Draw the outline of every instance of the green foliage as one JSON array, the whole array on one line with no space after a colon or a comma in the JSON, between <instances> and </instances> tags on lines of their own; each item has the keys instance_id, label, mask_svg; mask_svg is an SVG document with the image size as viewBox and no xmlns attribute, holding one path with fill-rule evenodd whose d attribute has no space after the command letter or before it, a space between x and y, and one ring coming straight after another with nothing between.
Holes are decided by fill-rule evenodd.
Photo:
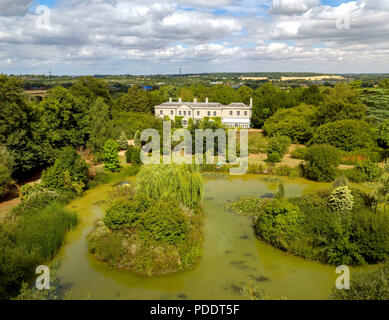
<instances>
[{"instance_id":1,"label":"green foliage","mask_svg":"<svg viewBox=\"0 0 389 320\"><path fill-rule=\"evenodd\" d=\"M116 172L119 171L120 167L120 162L119 158L118 151L119 146L116 141L110 139L105 143L104 150L104 168L112 172Z\"/></svg>"},{"instance_id":2,"label":"green foliage","mask_svg":"<svg viewBox=\"0 0 389 320\"><path fill-rule=\"evenodd\" d=\"M54 165L45 170L42 174L42 186L50 190L72 191L78 194L81 194L88 182L88 167L85 161L77 153L72 147L65 147L62 151L59 158L55 161Z\"/></svg>"},{"instance_id":3,"label":"green foliage","mask_svg":"<svg viewBox=\"0 0 389 320\"><path fill-rule=\"evenodd\" d=\"M385 79L380 82L380 87L385 89L389 89L389 79Z\"/></svg>"},{"instance_id":4,"label":"green foliage","mask_svg":"<svg viewBox=\"0 0 389 320\"><path fill-rule=\"evenodd\" d=\"M274 163L276 163L281 162L282 158L280 154L277 152L272 152L272 153L268 155L267 160L267 162Z\"/></svg>"},{"instance_id":5,"label":"green foliage","mask_svg":"<svg viewBox=\"0 0 389 320\"><path fill-rule=\"evenodd\" d=\"M373 181L377 179L381 172L380 167L379 169L378 164L373 162L369 159L368 159L361 162L359 162L355 168L355 170L360 172L366 177L367 181Z\"/></svg>"},{"instance_id":6,"label":"green foliage","mask_svg":"<svg viewBox=\"0 0 389 320\"><path fill-rule=\"evenodd\" d=\"M291 144L291 141L289 137L285 136L276 136L269 139L268 144L267 150L267 154L270 155L274 153L278 153L281 157L285 155L288 151L289 148Z\"/></svg>"},{"instance_id":7,"label":"green foliage","mask_svg":"<svg viewBox=\"0 0 389 320\"><path fill-rule=\"evenodd\" d=\"M316 108L308 105L303 104L296 107L284 109L280 109L272 116L268 119L266 121L263 128L265 133L270 136L280 135L289 137L295 142L305 143L311 139L313 134L314 130L312 123L316 114Z\"/></svg>"},{"instance_id":8,"label":"green foliage","mask_svg":"<svg viewBox=\"0 0 389 320\"><path fill-rule=\"evenodd\" d=\"M151 105L151 101L149 95L143 90L137 86L133 84L129 89L127 93L120 98L118 104L121 111L130 112L135 112L152 113L154 105Z\"/></svg>"},{"instance_id":9,"label":"green foliage","mask_svg":"<svg viewBox=\"0 0 389 320\"><path fill-rule=\"evenodd\" d=\"M386 207L389 206L389 171L382 174L379 180L375 186L373 191L372 194L375 200L375 208L377 209L381 204L383 207L383 211L386 212Z\"/></svg>"},{"instance_id":10,"label":"green foliage","mask_svg":"<svg viewBox=\"0 0 389 320\"><path fill-rule=\"evenodd\" d=\"M359 120L341 120L325 124L317 129L310 143L311 144L328 144L345 151L352 151L358 149L370 148L373 144L372 137L369 126L366 122Z\"/></svg>"},{"instance_id":11,"label":"green foliage","mask_svg":"<svg viewBox=\"0 0 389 320\"><path fill-rule=\"evenodd\" d=\"M298 229L302 222L302 216L298 207L285 199L278 199L267 203L263 206L257 218L255 226L257 235L274 246L281 249L287 250L298 235L300 229Z\"/></svg>"},{"instance_id":12,"label":"green foliage","mask_svg":"<svg viewBox=\"0 0 389 320\"><path fill-rule=\"evenodd\" d=\"M41 114L39 123L37 123L35 129L37 138L39 139L44 147L43 152L44 159L54 160L57 150L67 146L77 147L86 143L89 130L89 117L87 107L80 98L74 96L66 89L62 87L56 87L48 91L47 96L42 101L39 106Z\"/></svg>"},{"instance_id":13,"label":"green foliage","mask_svg":"<svg viewBox=\"0 0 389 320\"><path fill-rule=\"evenodd\" d=\"M137 130L134 135L134 143L135 147L140 148L141 148L140 133L140 132L141 131Z\"/></svg>"},{"instance_id":14,"label":"green foliage","mask_svg":"<svg viewBox=\"0 0 389 320\"><path fill-rule=\"evenodd\" d=\"M124 131L122 131L120 136L118 142L119 145L121 150L127 150L128 146L128 140L126 135Z\"/></svg>"},{"instance_id":15,"label":"green foliage","mask_svg":"<svg viewBox=\"0 0 389 320\"><path fill-rule=\"evenodd\" d=\"M140 148L129 145L127 150L126 153L126 162L128 163L137 164L141 164L141 160L140 156L141 150Z\"/></svg>"},{"instance_id":16,"label":"green foliage","mask_svg":"<svg viewBox=\"0 0 389 320\"><path fill-rule=\"evenodd\" d=\"M36 267L53 258L63 242L64 237L67 231L74 227L78 223L77 215L63 208L63 206L54 203L45 207L32 207L22 215L17 217L16 221L5 220L0 226L0 299L9 298L17 294L23 282L27 280L34 275Z\"/></svg>"},{"instance_id":17,"label":"green foliage","mask_svg":"<svg viewBox=\"0 0 389 320\"><path fill-rule=\"evenodd\" d=\"M14 182L12 178L12 170L14 162L6 147L2 145L0 145L0 198L5 194L7 193L9 189L13 184Z\"/></svg>"},{"instance_id":18,"label":"green foliage","mask_svg":"<svg viewBox=\"0 0 389 320\"><path fill-rule=\"evenodd\" d=\"M351 278L350 286L350 290L339 290L335 288L332 291L329 298L331 300L359 300L363 301L370 300L389 300L389 262L371 271L360 272Z\"/></svg>"},{"instance_id":19,"label":"green foliage","mask_svg":"<svg viewBox=\"0 0 389 320\"><path fill-rule=\"evenodd\" d=\"M175 244L185 240L188 236L188 225L186 217L183 211L176 202L164 199L154 203L144 214L142 214L139 220L139 227L141 231L141 237L154 240L162 243Z\"/></svg>"},{"instance_id":20,"label":"green foliage","mask_svg":"<svg viewBox=\"0 0 389 320\"><path fill-rule=\"evenodd\" d=\"M95 154L100 155L104 152L104 146L107 139L111 137L112 133L111 121L109 113L109 108L107 104L105 104L103 98L98 97L92 106L90 114L91 114L90 131L89 140L87 144Z\"/></svg>"},{"instance_id":21,"label":"green foliage","mask_svg":"<svg viewBox=\"0 0 389 320\"><path fill-rule=\"evenodd\" d=\"M243 197L236 201L232 202L227 202L225 205L226 209L234 212L238 214L250 216L256 216L259 212L260 208L262 204L262 200L259 199L254 197L246 196L247 197Z\"/></svg>"},{"instance_id":22,"label":"green foliage","mask_svg":"<svg viewBox=\"0 0 389 320\"><path fill-rule=\"evenodd\" d=\"M106 214L103 220L104 224L110 229L115 230L122 228L134 227L138 220L140 216L139 208L140 206L139 202L134 200L124 201L122 199L116 201L106 212Z\"/></svg>"},{"instance_id":23,"label":"green foliage","mask_svg":"<svg viewBox=\"0 0 389 320\"><path fill-rule=\"evenodd\" d=\"M144 166L138 174L137 183L137 193L148 197L152 199L157 200L163 197L174 198L180 203L187 207L191 208L199 205L202 199L203 191L203 183L201 175L196 168L190 166L173 164L171 165L156 165Z\"/></svg>"},{"instance_id":24,"label":"green foliage","mask_svg":"<svg viewBox=\"0 0 389 320\"><path fill-rule=\"evenodd\" d=\"M84 76L86 77L81 77L74 83L70 89L70 93L78 98L83 99L85 104L90 106L94 104L97 99L101 98L104 103L108 105L112 103L110 94L107 82L101 79L97 79L91 76Z\"/></svg>"},{"instance_id":25,"label":"green foliage","mask_svg":"<svg viewBox=\"0 0 389 320\"><path fill-rule=\"evenodd\" d=\"M334 211L338 211L347 212L351 211L353 208L354 203L353 201L353 197L350 190L349 190L347 186L341 186L333 190L333 191L328 201L328 204L330 208Z\"/></svg>"},{"instance_id":26,"label":"green foliage","mask_svg":"<svg viewBox=\"0 0 389 320\"><path fill-rule=\"evenodd\" d=\"M389 119L387 119L379 126L378 131L377 141L379 146L386 149L389 149Z\"/></svg>"},{"instance_id":27,"label":"green foliage","mask_svg":"<svg viewBox=\"0 0 389 320\"><path fill-rule=\"evenodd\" d=\"M331 90L329 95L325 98L324 103L319 106L317 114L317 120L318 124L323 124L342 120L351 119L356 119L361 120L365 115L367 110L365 105L358 99L358 96L355 90L353 90L345 84L337 84L333 90Z\"/></svg>"},{"instance_id":28,"label":"green foliage","mask_svg":"<svg viewBox=\"0 0 389 320\"><path fill-rule=\"evenodd\" d=\"M330 181L334 180L337 175L338 171L338 167L340 163L340 155L339 151L335 148L331 146L325 145L314 145L307 149L305 157L306 163L303 168L304 174L307 178L317 181Z\"/></svg>"},{"instance_id":29,"label":"green foliage","mask_svg":"<svg viewBox=\"0 0 389 320\"><path fill-rule=\"evenodd\" d=\"M354 204L351 210L349 204L351 197L348 192L338 192L330 194L326 191L288 200L282 199L277 199L262 206L255 225L258 236L263 240L277 247L303 257L335 265L350 264L376 263L385 261L389 256L389 217L382 212L375 213L371 208L371 203L368 196L358 191L352 190ZM336 204L335 211L330 207ZM348 200L344 201L345 195ZM333 201L334 197L338 198Z\"/></svg>"}]
</instances>

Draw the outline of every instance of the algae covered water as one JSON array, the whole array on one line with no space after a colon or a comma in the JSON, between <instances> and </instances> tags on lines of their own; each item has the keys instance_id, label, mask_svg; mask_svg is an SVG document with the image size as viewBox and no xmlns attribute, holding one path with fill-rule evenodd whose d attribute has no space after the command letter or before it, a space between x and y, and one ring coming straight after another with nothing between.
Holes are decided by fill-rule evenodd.
<instances>
[{"instance_id":1,"label":"algae covered water","mask_svg":"<svg viewBox=\"0 0 389 320\"><path fill-rule=\"evenodd\" d=\"M255 237L251 218L237 215L226 210L223 206L227 200L233 201L247 195L259 197L277 192L278 183L264 182L260 176L247 175L243 177L227 177L223 179L208 180L205 184L205 194L203 204L205 216L204 226L205 238L203 245L203 254L199 263L193 270L165 276L149 277L126 271L111 270L106 263L100 262L88 253L86 237L93 229L94 222L104 215L104 203L113 185L103 185L87 192L83 197L72 202L68 207L78 213L80 220L78 227L67 235L66 244L60 252L62 264L58 272L61 287L72 292L74 299L244 299L241 293L242 284L248 281L253 281L257 287L263 288L270 298L303 299L326 299L335 283L336 278L335 267L309 261L289 255L262 242ZM303 179L283 179L287 197L298 196L324 188L326 184L313 183Z\"/></svg>"}]
</instances>

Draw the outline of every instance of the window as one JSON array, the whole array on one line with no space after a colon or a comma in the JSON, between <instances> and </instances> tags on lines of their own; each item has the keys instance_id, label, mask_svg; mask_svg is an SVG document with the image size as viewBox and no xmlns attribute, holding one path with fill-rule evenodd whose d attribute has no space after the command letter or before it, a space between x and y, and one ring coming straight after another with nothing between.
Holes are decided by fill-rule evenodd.
<instances>
[{"instance_id":1,"label":"window","mask_svg":"<svg viewBox=\"0 0 389 320\"><path fill-rule=\"evenodd\" d=\"M191 116L191 111L188 111L188 115Z\"/></svg>"},{"instance_id":2,"label":"window","mask_svg":"<svg viewBox=\"0 0 389 320\"><path fill-rule=\"evenodd\" d=\"M185 126L187 125L187 121L186 120L182 120L182 125Z\"/></svg>"},{"instance_id":3,"label":"window","mask_svg":"<svg viewBox=\"0 0 389 320\"><path fill-rule=\"evenodd\" d=\"M197 111L197 116L200 116L200 111Z\"/></svg>"},{"instance_id":4,"label":"window","mask_svg":"<svg viewBox=\"0 0 389 320\"><path fill-rule=\"evenodd\" d=\"M215 110L213 113L214 118L215 117L216 117L217 112Z\"/></svg>"},{"instance_id":5,"label":"window","mask_svg":"<svg viewBox=\"0 0 389 320\"><path fill-rule=\"evenodd\" d=\"M160 110L160 115L163 115L163 110Z\"/></svg>"},{"instance_id":6,"label":"window","mask_svg":"<svg viewBox=\"0 0 389 320\"><path fill-rule=\"evenodd\" d=\"M181 110L180 112L179 110L179 116L183 115L182 114Z\"/></svg>"},{"instance_id":7,"label":"window","mask_svg":"<svg viewBox=\"0 0 389 320\"><path fill-rule=\"evenodd\" d=\"M232 116L233 116L233 111L229 111L229 115Z\"/></svg>"},{"instance_id":8,"label":"window","mask_svg":"<svg viewBox=\"0 0 389 320\"><path fill-rule=\"evenodd\" d=\"M170 113L172 115L174 115L174 111L172 109Z\"/></svg>"},{"instance_id":9,"label":"window","mask_svg":"<svg viewBox=\"0 0 389 320\"><path fill-rule=\"evenodd\" d=\"M209 110L207 113L208 116L211 116L211 112Z\"/></svg>"},{"instance_id":10,"label":"window","mask_svg":"<svg viewBox=\"0 0 389 320\"><path fill-rule=\"evenodd\" d=\"M237 111L237 116L240 116L240 111Z\"/></svg>"},{"instance_id":11,"label":"window","mask_svg":"<svg viewBox=\"0 0 389 320\"><path fill-rule=\"evenodd\" d=\"M247 111L244 111L244 116L247 116Z\"/></svg>"},{"instance_id":12,"label":"window","mask_svg":"<svg viewBox=\"0 0 389 320\"><path fill-rule=\"evenodd\" d=\"M186 116L186 111L183 111L184 116Z\"/></svg>"}]
</instances>

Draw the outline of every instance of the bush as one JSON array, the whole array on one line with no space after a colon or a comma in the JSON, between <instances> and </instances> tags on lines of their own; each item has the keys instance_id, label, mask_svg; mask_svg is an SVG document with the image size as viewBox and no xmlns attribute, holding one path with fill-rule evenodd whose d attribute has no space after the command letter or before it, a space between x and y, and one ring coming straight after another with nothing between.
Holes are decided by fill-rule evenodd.
<instances>
[{"instance_id":1,"label":"bush","mask_svg":"<svg viewBox=\"0 0 389 320\"><path fill-rule=\"evenodd\" d=\"M299 159L304 160L308 149L306 148L296 148L296 149L292 151L291 156L294 159Z\"/></svg>"},{"instance_id":2,"label":"bush","mask_svg":"<svg viewBox=\"0 0 389 320\"><path fill-rule=\"evenodd\" d=\"M358 273L355 277L352 277L349 290L339 290L336 288L333 289L329 299L334 300L389 300L389 263L380 266L374 270L362 272Z\"/></svg>"},{"instance_id":3,"label":"bush","mask_svg":"<svg viewBox=\"0 0 389 320\"><path fill-rule=\"evenodd\" d=\"M118 150L119 146L118 145L114 140L110 139L108 139L104 147L104 168L112 172L116 172L119 171L120 167L120 163L118 154Z\"/></svg>"},{"instance_id":4,"label":"bush","mask_svg":"<svg viewBox=\"0 0 389 320\"><path fill-rule=\"evenodd\" d=\"M23 282L28 280L34 275L36 266L44 263L53 258L62 244L67 231L76 226L78 220L76 214L69 211L59 204L53 203L45 207L30 207L25 214L13 217L13 221L5 220L0 226L0 299L9 298L17 294ZM20 208L19 206L15 212L19 212Z\"/></svg>"},{"instance_id":5,"label":"bush","mask_svg":"<svg viewBox=\"0 0 389 320\"><path fill-rule=\"evenodd\" d=\"M128 163L137 164L141 164L141 159L140 157L141 149L130 145L127 150L126 153L126 162Z\"/></svg>"},{"instance_id":6,"label":"bush","mask_svg":"<svg viewBox=\"0 0 389 320\"><path fill-rule=\"evenodd\" d=\"M199 171L191 166L171 164L173 165L160 165L144 166L138 174L137 183L137 194L146 196L152 198L150 199L158 200L162 197L164 197L177 200L178 202L187 207L192 208L200 204L203 193L203 183L201 175Z\"/></svg>"},{"instance_id":7,"label":"bush","mask_svg":"<svg viewBox=\"0 0 389 320\"><path fill-rule=\"evenodd\" d=\"M381 172L380 167L379 169L378 164L373 162L369 159L366 160L361 162L356 165L355 170L360 172L366 177L367 181L375 181L379 176Z\"/></svg>"},{"instance_id":8,"label":"bush","mask_svg":"<svg viewBox=\"0 0 389 320\"><path fill-rule=\"evenodd\" d=\"M265 204L262 208L258 216L255 227L258 236L278 248L285 250L287 250L298 235L300 226L302 222L302 216L298 207L285 199L278 199Z\"/></svg>"},{"instance_id":9,"label":"bush","mask_svg":"<svg viewBox=\"0 0 389 320\"><path fill-rule=\"evenodd\" d=\"M344 151L351 151L359 149L369 149L373 144L372 134L371 134L369 125L365 122L360 120L341 120L321 125L316 131L309 144L326 144L331 145Z\"/></svg>"},{"instance_id":10,"label":"bush","mask_svg":"<svg viewBox=\"0 0 389 320\"><path fill-rule=\"evenodd\" d=\"M347 186L340 186L333 191L330 198L328 202L330 208L334 211L344 211L348 212L352 210L353 208L353 197L350 190L349 190Z\"/></svg>"},{"instance_id":11,"label":"bush","mask_svg":"<svg viewBox=\"0 0 389 320\"><path fill-rule=\"evenodd\" d=\"M243 197L236 201L232 202L227 202L225 205L226 209L234 212L238 214L246 215L250 216L254 216L258 214L262 203L262 200L253 197L245 196L247 197Z\"/></svg>"},{"instance_id":12,"label":"bush","mask_svg":"<svg viewBox=\"0 0 389 320\"><path fill-rule=\"evenodd\" d=\"M85 161L77 154L76 150L70 147L65 147L62 151L59 158L55 161L54 165L50 167L42 173L42 186L50 190L71 191L81 195L86 186L88 181L88 167Z\"/></svg>"},{"instance_id":13,"label":"bush","mask_svg":"<svg viewBox=\"0 0 389 320\"><path fill-rule=\"evenodd\" d=\"M367 181L367 176L363 173L360 171L353 168L354 169L350 169L343 171L343 173L348 180L355 183L362 183Z\"/></svg>"},{"instance_id":14,"label":"bush","mask_svg":"<svg viewBox=\"0 0 389 320\"><path fill-rule=\"evenodd\" d=\"M188 235L188 228L186 216L177 202L165 200L158 201L145 212L139 219L139 227L143 238L150 239L163 243L172 244L176 244L186 239Z\"/></svg>"},{"instance_id":15,"label":"bush","mask_svg":"<svg viewBox=\"0 0 389 320\"><path fill-rule=\"evenodd\" d=\"M313 131L313 127L312 124L314 116L315 116L316 108L311 106L305 105L304 104L299 106L291 108L283 109L279 109L273 116L266 120L263 128L266 134L270 136L279 135L288 136L295 142L305 143L311 139Z\"/></svg>"},{"instance_id":16,"label":"bush","mask_svg":"<svg viewBox=\"0 0 389 320\"><path fill-rule=\"evenodd\" d=\"M115 230L126 227L127 228L135 226L140 216L140 205L137 201L131 200L127 201L123 201L123 198L115 202L106 212L106 214L103 220L104 224L110 229Z\"/></svg>"},{"instance_id":17,"label":"bush","mask_svg":"<svg viewBox=\"0 0 389 320\"><path fill-rule=\"evenodd\" d=\"M7 167L1 164L0 165L0 198L8 192L13 183L13 180L11 176L12 173L10 169Z\"/></svg>"},{"instance_id":18,"label":"bush","mask_svg":"<svg viewBox=\"0 0 389 320\"><path fill-rule=\"evenodd\" d=\"M274 163L282 162L281 161L282 159L280 154L278 152L274 152L270 154L269 153L267 160L267 162Z\"/></svg>"},{"instance_id":19,"label":"bush","mask_svg":"<svg viewBox=\"0 0 389 320\"><path fill-rule=\"evenodd\" d=\"M118 143L121 150L127 150L128 146L128 140L126 135L124 131L122 131L119 138Z\"/></svg>"},{"instance_id":20,"label":"bush","mask_svg":"<svg viewBox=\"0 0 389 320\"><path fill-rule=\"evenodd\" d=\"M285 155L288 151L289 148L291 144L291 141L289 137L285 136L275 136L277 137L270 138L268 144L267 150L267 154L269 155L273 153L278 153L281 157Z\"/></svg>"},{"instance_id":21,"label":"bush","mask_svg":"<svg viewBox=\"0 0 389 320\"><path fill-rule=\"evenodd\" d=\"M338 167L340 163L340 155L339 151L335 148L331 146L325 145L315 145L308 148L305 159L307 163L303 166L304 174L305 176L310 179L321 182L326 182L334 180L337 175L338 171Z\"/></svg>"}]
</instances>

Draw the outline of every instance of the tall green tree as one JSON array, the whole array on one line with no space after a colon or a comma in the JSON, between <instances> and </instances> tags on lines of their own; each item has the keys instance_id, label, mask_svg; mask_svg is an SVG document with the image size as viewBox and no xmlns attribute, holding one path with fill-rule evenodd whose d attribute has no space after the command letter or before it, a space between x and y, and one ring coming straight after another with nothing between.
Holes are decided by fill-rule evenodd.
<instances>
[{"instance_id":1,"label":"tall green tree","mask_svg":"<svg viewBox=\"0 0 389 320\"><path fill-rule=\"evenodd\" d=\"M112 101L107 82L101 79L97 79L90 76L85 76L87 77L82 77L78 79L75 83L70 89L70 93L78 98L83 99L85 103L89 106L93 105L97 98L102 98L107 105L111 105Z\"/></svg>"},{"instance_id":2,"label":"tall green tree","mask_svg":"<svg viewBox=\"0 0 389 320\"><path fill-rule=\"evenodd\" d=\"M35 131L41 142L44 158L53 161L61 148L68 146L75 147L85 145L86 143L89 131L89 119L88 110L81 100L74 96L66 89L62 87L56 87L48 91L45 99L40 104L40 122L35 127Z\"/></svg>"},{"instance_id":3,"label":"tall green tree","mask_svg":"<svg viewBox=\"0 0 389 320\"><path fill-rule=\"evenodd\" d=\"M105 143L104 150L104 168L112 172L116 172L119 171L120 167L120 162L119 158L118 153L119 146L116 141L110 139Z\"/></svg>"},{"instance_id":4,"label":"tall green tree","mask_svg":"<svg viewBox=\"0 0 389 320\"><path fill-rule=\"evenodd\" d=\"M102 155L104 148L105 143L112 135L112 129L111 120L109 114L109 108L102 97L98 97L92 107L90 113L90 119L91 117L90 126L90 131L89 140L87 144L89 148L91 148L92 152L98 155Z\"/></svg>"},{"instance_id":5,"label":"tall green tree","mask_svg":"<svg viewBox=\"0 0 389 320\"><path fill-rule=\"evenodd\" d=\"M143 90L137 86L133 85L126 94L121 97L119 101L119 108L123 111L140 112L149 113L153 112L153 107L151 103L149 95Z\"/></svg>"}]
</instances>

